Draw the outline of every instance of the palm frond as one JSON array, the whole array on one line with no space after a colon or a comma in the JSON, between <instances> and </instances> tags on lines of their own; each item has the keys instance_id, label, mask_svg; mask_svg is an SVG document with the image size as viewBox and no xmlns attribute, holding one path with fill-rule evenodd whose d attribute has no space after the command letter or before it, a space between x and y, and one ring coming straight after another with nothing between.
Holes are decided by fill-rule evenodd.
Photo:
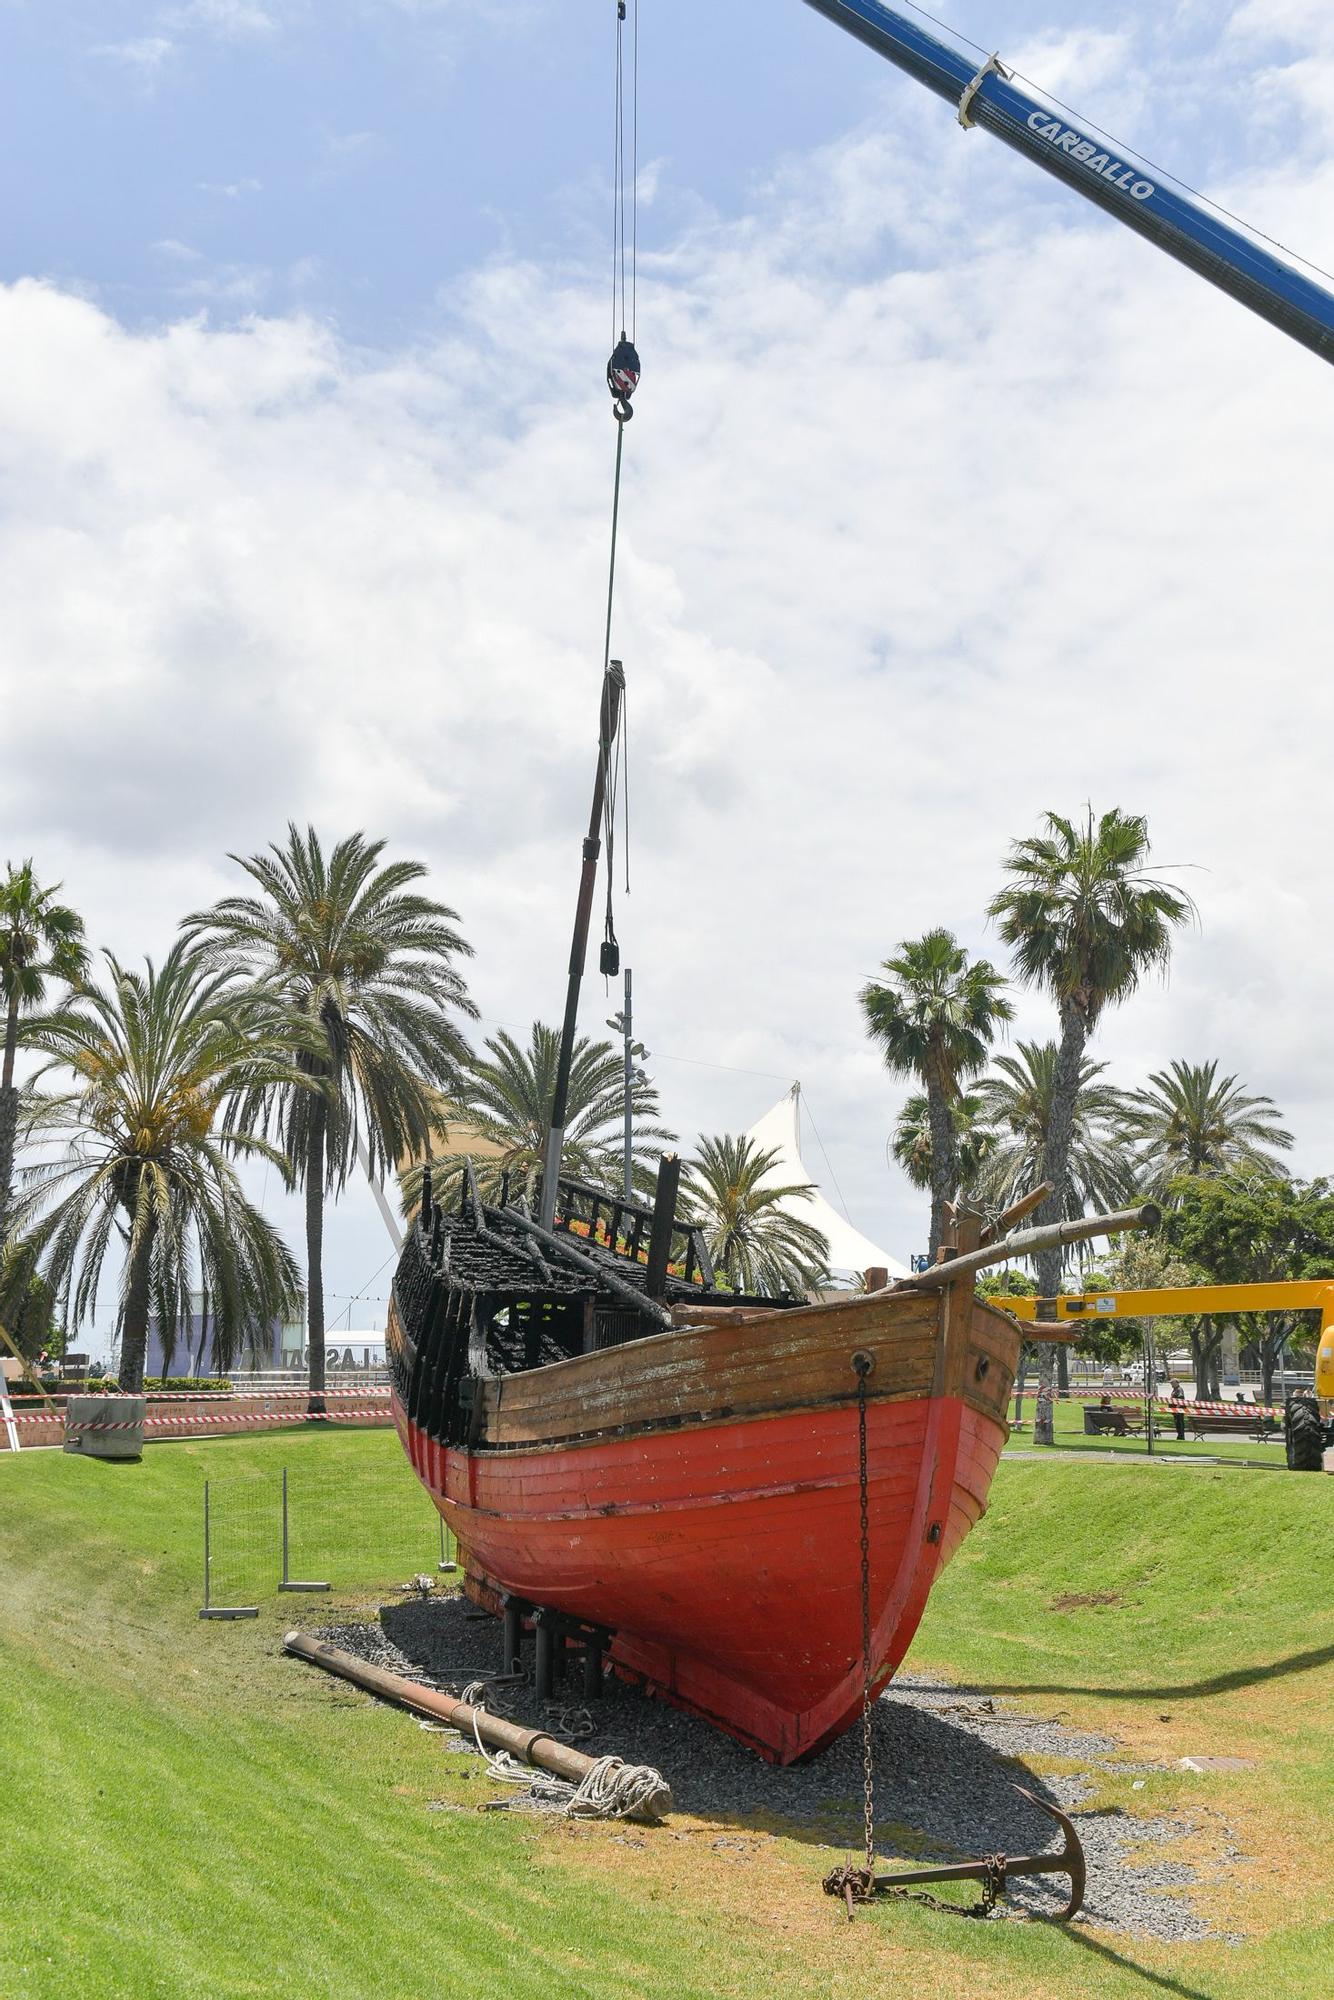
<instances>
[{"instance_id":1,"label":"palm frond","mask_svg":"<svg viewBox=\"0 0 1334 2000\"><path fill-rule=\"evenodd\" d=\"M14 1218L49 1283L68 1298L69 1323L77 1328L94 1312L107 1252L115 1243L124 1253L120 1300L123 1379L140 1380L150 1311L169 1357L189 1313L200 1268L206 1271L219 1324L264 1326L292 1314L300 1297L294 1266L267 1222L243 1196L231 1157L250 1153L286 1164L263 1137L228 1129L233 1103L275 1079L294 1080L298 1073L267 1003L182 938L160 964L131 970L106 953L105 978L42 1019L36 1042L46 1075L69 1079L63 1091L35 1099L28 1130L35 1156L21 1174Z\"/></svg>"},{"instance_id":2,"label":"palm frond","mask_svg":"<svg viewBox=\"0 0 1334 2000\"><path fill-rule=\"evenodd\" d=\"M1291 1149L1294 1136L1281 1125L1278 1109L1267 1095L1246 1091L1234 1075L1220 1076L1217 1059L1198 1066L1177 1060L1153 1075L1130 1102L1126 1127L1137 1148L1140 1166L1151 1191L1162 1194L1179 1175L1196 1176L1240 1171L1282 1176L1285 1170L1276 1155Z\"/></svg>"},{"instance_id":3,"label":"palm frond","mask_svg":"<svg viewBox=\"0 0 1334 2000\"><path fill-rule=\"evenodd\" d=\"M749 1135L702 1136L682 1179L683 1212L703 1227L715 1269L738 1291L762 1294L803 1293L829 1283L827 1238L814 1225L791 1213L787 1203L810 1200L816 1190L809 1184L784 1185L769 1180L779 1161L778 1149L762 1148Z\"/></svg>"}]
</instances>

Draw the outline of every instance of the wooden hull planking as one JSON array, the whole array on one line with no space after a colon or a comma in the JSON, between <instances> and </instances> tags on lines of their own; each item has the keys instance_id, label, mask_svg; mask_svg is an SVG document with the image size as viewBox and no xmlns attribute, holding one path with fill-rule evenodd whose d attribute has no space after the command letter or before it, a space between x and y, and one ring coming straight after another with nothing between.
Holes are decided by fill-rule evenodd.
<instances>
[{"instance_id":1,"label":"wooden hull planking","mask_svg":"<svg viewBox=\"0 0 1334 2000\"><path fill-rule=\"evenodd\" d=\"M868 1387L868 1483L875 1681L882 1686L905 1656L935 1579L983 1512L1002 1444L1020 1337L1014 1323L955 1286L942 1293L887 1294L656 1336L485 1383L474 1447L444 1447L415 1426L396 1394L395 1417L408 1455L464 1550L469 1590L486 1602L504 1592L612 1630L614 1664L782 1764L812 1755L855 1722L862 1700L860 1548L855 1350L874 1356Z\"/></svg>"}]
</instances>

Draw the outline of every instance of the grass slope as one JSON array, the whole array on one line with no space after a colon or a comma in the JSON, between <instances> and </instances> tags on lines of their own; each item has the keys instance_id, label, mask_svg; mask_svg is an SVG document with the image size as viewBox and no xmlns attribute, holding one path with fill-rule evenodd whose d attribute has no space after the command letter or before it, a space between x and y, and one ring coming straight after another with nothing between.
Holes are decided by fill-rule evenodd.
<instances>
[{"instance_id":1,"label":"grass slope","mask_svg":"<svg viewBox=\"0 0 1334 2000\"><path fill-rule=\"evenodd\" d=\"M1334 1481L1064 1461L1004 1465L989 1516L937 1588L913 1659L1015 1694L1030 1708L1098 1720L1159 1757L1233 1749L1261 1760L1245 1780L1154 1775L1132 1799L1130 1775L1107 1780L1108 1800L1149 1814L1187 1801L1208 1863L1215 1813L1240 1832L1255 1863L1227 1890L1254 1945L1165 1952L1031 1926L975 1926L896 1905L847 1927L817 1886L829 1856L774 1829L747 1829L720 1854L717 1825L686 1821L646 1835L428 1808L432 1800L466 1808L495 1789L408 1720L280 1656L280 1632L310 1609L269 1595L251 1624L199 1624L199 1500L205 1474L265 1505L283 1462L347 1555L336 1582L368 1608L412 1563L383 1524L412 1521L418 1495L390 1433L303 1434L160 1446L128 1468L36 1452L0 1464L0 1995L311 1996L444 2000L444 1996L788 1996L848 2000L892 1983L901 1994L1010 1996L1175 1994L1189 2000L1315 1994L1321 1953L1308 1924L1322 1910L1316 1851L1328 1837L1334 1622L1326 1580ZM1096 1592L1115 1601L1061 1611L1052 1603Z\"/></svg>"},{"instance_id":2,"label":"grass slope","mask_svg":"<svg viewBox=\"0 0 1334 2000\"><path fill-rule=\"evenodd\" d=\"M1210 1433L1197 1441L1187 1428L1187 1438L1178 1441L1171 1416L1159 1411L1155 1424L1155 1455L1166 1459L1243 1461L1265 1469L1284 1470L1286 1465L1282 1434L1261 1440ZM1141 1457L1148 1455L1144 1435L1121 1437L1087 1435L1084 1430L1084 1407L1097 1405L1102 1390L1096 1387L1075 1392L1069 1401L1057 1401L1054 1407L1054 1432L1060 1449L1105 1455ZM1031 1446L1035 1396L1031 1380L1024 1394L1022 1429L1015 1432L1011 1443L1018 1450ZM1143 1402L1119 1403L1132 1422L1143 1422Z\"/></svg>"}]
</instances>

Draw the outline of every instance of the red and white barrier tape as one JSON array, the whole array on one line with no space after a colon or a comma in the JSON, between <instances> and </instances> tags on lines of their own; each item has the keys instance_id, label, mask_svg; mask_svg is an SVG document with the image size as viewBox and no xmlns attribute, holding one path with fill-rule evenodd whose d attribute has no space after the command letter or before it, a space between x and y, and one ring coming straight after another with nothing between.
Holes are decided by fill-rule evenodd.
<instances>
[{"instance_id":1,"label":"red and white barrier tape","mask_svg":"<svg viewBox=\"0 0 1334 2000\"><path fill-rule=\"evenodd\" d=\"M14 1424L29 1433L26 1442L59 1442L68 1437L142 1430L145 1436L155 1433L177 1438L195 1432L225 1429L250 1432L278 1425L317 1422L371 1422L385 1427L393 1420L387 1392L384 1397L314 1413L304 1410L182 1411L150 1412L141 1420L95 1420L83 1423L70 1423L62 1411L15 1412ZM221 1398L204 1398L216 1404Z\"/></svg>"},{"instance_id":2,"label":"red and white barrier tape","mask_svg":"<svg viewBox=\"0 0 1334 2000\"><path fill-rule=\"evenodd\" d=\"M1281 1420L1284 1412L1277 1406L1232 1402L1207 1402L1199 1399L1175 1401L1162 1396L1154 1399L1154 1410L1172 1412L1181 1411L1189 1418L1192 1413L1231 1416L1241 1418L1265 1417ZM1078 1402L1090 1408L1095 1407L1090 1398L1096 1395L1100 1401L1105 1397L1113 1403L1128 1403L1142 1408L1146 1400L1142 1392L1131 1390L1093 1390L1061 1392L1059 1401ZM1026 1384L1022 1393L1025 1399L1036 1399L1037 1390L1034 1384ZM1016 1389L1012 1394L1015 1400L1021 1393Z\"/></svg>"},{"instance_id":3,"label":"red and white barrier tape","mask_svg":"<svg viewBox=\"0 0 1334 2000\"><path fill-rule=\"evenodd\" d=\"M1189 1417L1193 1413L1231 1416L1249 1419L1257 1417L1264 1417L1282 1420L1283 1411L1275 1406L1233 1402L1209 1402L1198 1400L1175 1402L1160 1398L1155 1406L1160 1409L1181 1410Z\"/></svg>"},{"instance_id":4,"label":"red and white barrier tape","mask_svg":"<svg viewBox=\"0 0 1334 2000\"><path fill-rule=\"evenodd\" d=\"M312 1421L339 1421L362 1418L390 1419L390 1411L387 1401L377 1405L320 1412L294 1412L280 1411L190 1416L159 1416L145 1418L145 1429L181 1426L194 1427L212 1427L217 1424L246 1425L262 1422L277 1423L302 1423Z\"/></svg>"},{"instance_id":5,"label":"red and white barrier tape","mask_svg":"<svg viewBox=\"0 0 1334 2000\"><path fill-rule=\"evenodd\" d=\"M200 1404L211 1406L239 1402L308 1401L312 1395L319 1395L327 1402L354 1401L364 1402L369 1399L388 1399L391 1392L388 1384L349 1389L326 1389L322 1391L248 1389L225 1391L179 1392L147 1392L147 1401L153 1405ZM113 1398L118 1392L76 1388L52 1392L49 1401L62 1406L71 1396L106 1395Z\"/></svg>"},{"instance_id":6,"label":"red and white barrier tape","mask_svg":"<svg viewBox=\"0 0 1334 2000\"><path fill-rule=\"evenodd\" d=\"M1104 1389L1094 1385L1082 1389L1053 1392L1060 1401L1087 1401L1090 1396L1108 1396L1113 1402L1124 1401L1143 1403L1143 1391L1125 1388ZM1024 1386L1023 1394L1027 1397L1036 1394L1036 1382L1031 1378ZM1017 1397L1020 1392L1016 1386L1012 1394Z\"/></svg>"},{"instance_id":7,"label":"red and white barrier tape","mask_svg":"<svg viewBox=\"0 0 1334 2000\"><path fill-rule=\"evenodd\" d=\"M148 1416L141 1420L108 1422L96 1421L69 1424L69 1432L106 1432L187 1427L213 1427L219 1424L235 1426L250 1425L258 1422L281 1423L340 1420L364 1417L387 1417L389 1413L386 1403L373 1407L346 1409L335 1412L257 1412L203 1416Z\"/></svg>"},{"instance_id":8,"label":"red and white barrier tape","mask_svg":"<svg viewBox=\"0 0 1334 2000\"><path fill-rule=\"evenodd\" d=\"M1284 1412L1269 1402L1172 1402L1171 1396L1154 1396L1154 1410L1166 1410L1170 1415L1179 1410L1189 1423L1192 1416L1229 1416L1250 1422L1261 1415L1281 1425ZM1081 1402L1088 1411L1097 1407L1088 1398L1094 1393L1100 1401L1104 1395L1111 1402L1127 1402L1140 1409L1144 1408L1144 1397L1138 1390L1107 1388L1079 1394L1071 1390L1059 1398L1060 1402ZM1039 1393L1029 1381L1024 1386L1024 1402L1036 1402ZM1014 1400L1018 1401L1018 1390L1014 1390Z\"/></svg>"},{"instance_id":9,"label":"red and white barrier tape","mask_svg":"<svg viewBox=\"0 0 1334 2000\"><path fill-rule=\"evenodd\" d=\"M215 1403L236 1400L259 1401L280 1401L307 1400L313 1395L320 1395L325 1401L358 1400L390 1396L388 1383L345 1389L328 1388L318 1391L307 1388L284 1390L260 1388L204 1391L148 1391L148 1401L156 1403L197 1402ZM98 1392L72 1391L77 1394Z\"/></svg>"}]
</instances>

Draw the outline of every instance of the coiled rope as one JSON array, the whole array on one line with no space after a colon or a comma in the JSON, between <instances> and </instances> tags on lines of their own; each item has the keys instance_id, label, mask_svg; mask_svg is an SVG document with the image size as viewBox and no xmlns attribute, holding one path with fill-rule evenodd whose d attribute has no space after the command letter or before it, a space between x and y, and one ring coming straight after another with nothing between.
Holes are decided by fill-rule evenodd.
<instances>
[{"instance_id":1,"label":"coiled rope","mask_svg":"<svg viewBox=\"0 0 1334 2000\"><path fill-rule=\"evenodd\" d=\"M607 1820L625 1819L655 1824L671 1806L671 1790L660 1773L652 1767L627 1764L617 1755L599 1757L579 1784L522 1764L509 1751L491 1751L481 1739L478 1715L487 1709L488 1682L477 1681L465 1688L461 1699L473 1708L473 1737L476 1750L485 1762L487 1773L495 1782L524 1787L527 1795L523 1803L568 1817ZM592 1721L585 1710L564 1711L564 1715L588 1722L578 1733L591 1734ZM504 1799L490 1802L491 1809L503 1810L520 1801Z\"/></svg>"}]
</instances>

